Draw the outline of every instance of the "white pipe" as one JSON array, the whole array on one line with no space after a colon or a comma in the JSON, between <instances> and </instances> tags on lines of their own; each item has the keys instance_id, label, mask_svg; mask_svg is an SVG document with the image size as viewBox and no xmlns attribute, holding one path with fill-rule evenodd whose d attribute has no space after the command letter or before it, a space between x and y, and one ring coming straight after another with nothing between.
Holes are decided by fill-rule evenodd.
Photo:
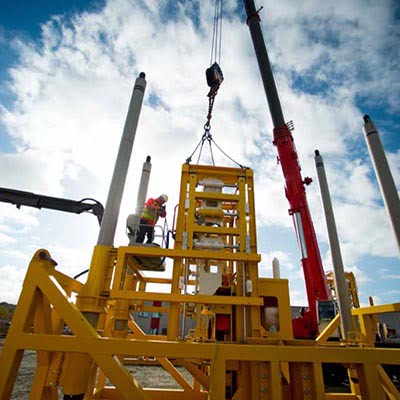
<instances>
[{"instance_id":1,"label":"white pipe","mask_svg":"<svg viewBox=\"0 0 400 400\"><path fill-rule=\"evenodd\" d=\"M139 187L137 199L136 208L135 214L139 217L143 211L146 199L149 182L152 164L151 163L151 157L147 155L146 160L143 164L142 172Z\"/></svg>"},{"instance_id":2,"label":"white pipe","mask_svg":"<svg viewBox=\"0 0 400 400\"><path fill-rule=\"evenodd\" d=\"M342 335L346 340L348 332L354 331L353 321L352 321L349 297L348 286L346 282L344 269L338 236L332 204L326 175L323 160L317 149L315 152L315 163L317 171L322 201L328 234L334 271L335 286L338 300L342 331Z\"/></svg>"},{"instance_id":3,"label":"white pipe","mask_svg":"<svg viewBox=\"0 0 400 400\"><path fill-rule=\"evenodd\" d=\"M146 199L150 176L151 170L151 157L147 155L146 160L143 164L142 172L138 192L135 213L128 216L127 220L128 236L130 240L129 245L133 245L136 241L139 229L139 225L140 217L143 211Z\"/></svg>"},{"instance_id":4,"label":"white pipe","mask_svg":"<svg viewBox=\"0 0 400 400\"><path fill-rule=\"evenodd\" d=\"M279 261L276 257L272 260L273 278L278 279L280 279L280 266Z\"/></svg>"},{"instance_id":5,"label":"white pipe","mask_svg":"<svg viewBox=\"0 0 400 400\"><path fill-rule=\"evenodd\" d=\"M399 197L389 165L378 132L374 123L367 114L365 115L363 129L370 155L372 160L382 196L385 204L396 239L399 252L400 252L400 202Z\"/></svg>"},{"instance_id":6,"label":"white pipe","mask_svg":"<svg viewBox=\"0 0 400 400\"><path fill-rule=\"evenodd\" d=\"M135 136L142 104L143 99L146 86L145 74L142 72L136 80L134 87L122 136L118 154L114 169L102 222L97 243L99 245L112 246L114 239L123 192L127 174Z\"/></svg>"}]
</instances>

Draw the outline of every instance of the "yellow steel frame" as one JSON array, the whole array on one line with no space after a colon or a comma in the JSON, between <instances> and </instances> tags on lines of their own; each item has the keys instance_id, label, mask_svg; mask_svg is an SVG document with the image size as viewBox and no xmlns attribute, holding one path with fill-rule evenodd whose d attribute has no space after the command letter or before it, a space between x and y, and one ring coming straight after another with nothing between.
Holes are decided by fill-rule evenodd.
<instances>
[{"instance_id":1,"label":"yellow steel frame","mask_svg":"<svg viewBox=\"0 0 400 400\"><path fill-rule=\"evenodd\" d=\"M84 399L159 399L168 400L193 399L232 400L265 399L400 399L399 392L382 368L383 364L400 365L400 350L374 348L372 337L374 331L373 318L376 312L400 311L400 304L353 310L360 327L358 340L334 343L326 341L328 333L324 333L315 341L300 341L292 338L288 284L287 280L259 278L257 265L261 258L257 253L253 178L251 169L193 166L185 164L182 169L181 192L174 249L150 248L139 246L112 248L97 246L94 250L88 281L84 285L56 270L56 264L46 250L37 251L29 266L11 326L0 357L0 399L9 400L24 352L28 348L37 351L37 367L29 400L57 400L59 386L68 394L84 394ZM194 305L193 312L200 322L199 309L212 320L222 310L233 319L229 341L216 337L183 337L179 330L187 304ZM197 287L198 276L188 278L188 268L197 264L198 260L224 265L224 292L220 295L188 294L182 287L181 282ZM166 370L178 385L179 389L144 388L126 366L130 359L151 359ZM322 363L341 363L347 367L351 381L351 393L328 393L323 382ZM147 335L139 327L130 312L139 310L161 311L169 314L167 335ZM172 278L147 277L141 270L136 258L147 256L165 258L173 262ZM211 226L201 224L197 218L197 208L206 198L222 203L222 223ZM263 325L262 316L265 305L275 298L279 315L279 329L272 333ZM224 247L216 249L196 248L196 239L200 234L209 237L222 236ZM212 193L200 190L203 179L221 179L229 190ZM168 293L146 291L148 282L171 287ZM152 307L144 302L161 300L168 306ZM189 381L177 368L176 363L185 368L192 377ZM61 334L65 323L71 329L72 335ZM338 318L326 330L335 330ZM76 294L78 299L75 305L72 296Z\"/></svg>"}]
</instances>

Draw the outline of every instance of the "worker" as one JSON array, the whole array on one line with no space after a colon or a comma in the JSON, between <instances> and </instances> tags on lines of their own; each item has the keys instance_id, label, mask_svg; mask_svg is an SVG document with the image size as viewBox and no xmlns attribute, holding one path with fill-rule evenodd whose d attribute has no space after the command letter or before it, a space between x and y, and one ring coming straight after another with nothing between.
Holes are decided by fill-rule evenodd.
<instances>
[{"instance_id":1,"label":"worker","mask_svg":"<svg viewBox=\"0 0 400 400\"><path fill-rule=\"evenodd\" d=\"M165 194L161 194L158 198L149 198L145 204L143 211L140 217L139 226L139 232L136 239L136 243L143 243L147 235L147 243L152 243L154 238L154 227L158 221L159 217L166 218L166 213L165 204L169 197Z\"/></svg>"}]
</instances>

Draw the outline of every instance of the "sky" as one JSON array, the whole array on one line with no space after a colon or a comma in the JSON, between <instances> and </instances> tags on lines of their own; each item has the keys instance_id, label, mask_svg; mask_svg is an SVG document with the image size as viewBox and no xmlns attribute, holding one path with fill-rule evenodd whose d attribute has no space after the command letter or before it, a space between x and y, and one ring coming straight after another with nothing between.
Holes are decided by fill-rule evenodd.
<instances>
[{"instance_id":1,"label":"sky","mask_svg":"<svg viewBox=\"0 0 400 400\"><path fill-rule=\"evenodd\" d=\"M0 186L46 195L78 200L91 197L105 204L134 81L141 71L145 72L147 84L114 242L115 246L126 245L125 220L135 209L141 169L147 155L153 158L148 196L169 195L167 223L172 228L174 208L178 201L181 166L192 153L204 132L208 103L205 70L210 64L214 1L131 0L53 1L3 0L0 22ZM361 304L367 305L369 295L379 304L400 302L400 270L399 253L379 189L362 131L362 115L369 114L377 126L398 190L400 185L400 23L400 4L395 0L325 0L271 0L255 3L260 10L262 27L286 121L294 120L294 138L304 176L310 176L314 181L306 190L325 270L332 270L332 264L313 155L318 148L324 159L336 220L345 270L355 272ZM225 78L215 101L211 132L216 143L235 161L254 169L257 217L258 251L263 257L259 267L261 276L272 277L272 258L278 257L281 267L281 277L289 279L291 305L306 305L306 296L299 251L284 191L284 180L272 139L272 123L241 1L226 0L223 7L221 67ZM59 270L72 276L88 268L99 230L96 218L89 214L77 215L0 203L0 301L16 303L29 262L37 248L46 248L57 262ZM214 147L216 165L235 166ZM200 163L210 163L210 154L204 148Z\"/></svg>"}]
</instances>

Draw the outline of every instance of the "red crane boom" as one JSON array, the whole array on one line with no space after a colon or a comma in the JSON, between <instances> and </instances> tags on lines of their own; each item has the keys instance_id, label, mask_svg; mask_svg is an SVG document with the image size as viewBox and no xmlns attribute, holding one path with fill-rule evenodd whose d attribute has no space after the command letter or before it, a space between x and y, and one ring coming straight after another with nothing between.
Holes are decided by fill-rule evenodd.
<instances>
[{"instance_id":1,"label":"red crane boom","mask_svg":"<svg viewBox=\"0 0 400 400\"><path fill-rule=\"evenodd\" d=\"M294 337L313 338L318 334L318 324L317 311L318 301L331 299L327 286L317 240L306 196L305 186L311 183L311 178L302 179L299 161L292 134L293 127L292 123L285 123L283 113L260 25L260 18L253 0L243 0L247 16L247 23L249 27L268 103L274 127L274 144L277 148L280 162L285 180L285 193L290 205L289 214L293 216L298 241L302 256L302 264L305 280L309 310L293 321Z\"/></svg>"}]
</instances>

